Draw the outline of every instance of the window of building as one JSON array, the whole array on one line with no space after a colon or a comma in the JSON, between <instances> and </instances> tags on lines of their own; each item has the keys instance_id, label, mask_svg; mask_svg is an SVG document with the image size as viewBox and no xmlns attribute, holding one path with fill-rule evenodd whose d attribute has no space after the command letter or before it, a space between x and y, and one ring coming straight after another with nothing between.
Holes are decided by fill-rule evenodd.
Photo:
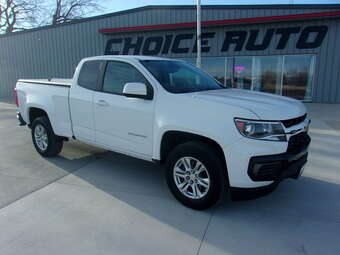
<instances>
[{"instance_id":1,"label":"window of building","mask_svg":"<svg viewBox=\"0 0 340 255\"><path fill-rule=\"evenodd\" d=\"M215 57L203 57L202 60L202 69L207 72L211 75L225 87L232 87L232 74L233 62L233 58ZM186 62L196 66L196 58L183 58L182 60L186 61Z\"/></svg>"},{"instance_id":2,"label":"window of building","mask_svg":"<svg viewBox=\"0 0 340 255\"><path fill-rule=\"evenodd\" d=\"M138 82L142 83L147 84L147 82L143 75L134 67L127 63L114 61L109 61L106 67L103 84L103 91L112 93L117 94L122 94L125 84L131 82Z\"/></svg>"},{"instance_id":3,"label":"window of building","mask_svg":"<svg viewBox=\"0 0 340 255\"><path fill-rule=\"evenodd\" d=\"M207 72L211 75L218 81L223 85L225 85L225 66L226 58L222 57L217 57L219 58L202 58L202 64L201 66L203 70Z\"/></svg>"},{"instance_id":4,"label":"window of building","mask_svg":"<svg viewBox=\"0 0 340 255\"><path fill-rule=\"evenodd\" d=\"M313 76L314 56L310 55L302 55L300 56L285 56L284 59L283 85L282 91L282 95L296 98L302 100L311 100L312 84Z\"/></svg>"},{"instance_id":5,"label":"window of building","mask_svg":"<svg viewBox=\"0 0 340 255\"><path fill-rule=\"evenodd\" d=\"M88 61L84 62L81 68L78 79L78 85L85 88L92 90L96 90L98 76L100 72L101 64L104 62L97 60L91 60L93 61Z\"/></svg>"},{"instance_id":6,"label":"window of building","mask_svg":"<svg viewBox=\"0 0 340 255\"><path fill-rule=\"evenodd\" d=\"M281 93L282 68L282 56L262 56L260 57L254 57L253 62L254 60L252 83L252 90L265 92L277 94Z\"/></svg>"},{"instance_id":7,"label":"window of building","mask_svg":"<svg viewBox=\"0 0 340 255\"><path fill-rule=\"evenodd\" d=\"M195 66L196 66L196 58L180 58L180 59L185 61L186 62Z\"/></svg>"},{"instance_id":8,"label":"window of building","mask_svg":"<svg viewBox=\"0 0 340 255\"><path fill-rule=\"evenodd\" d=\"M234 82L233 87L239 88L242 89L251 89L252 87L252 66L253 58L251 57L236 57L234 60L233 72L234 76Z\"/></svg>"},{"instance_id":9,"label":"window of building","mask_svg":"<svg viewBox=\"0 0 340 255\"><path fill-rule=\"evenodd\" d=\"M225 87L230 88L234 87L233 86L233 76L234 62L234 58L226 58L225 75L225 79L224 83Z\"/></svg>"},{"instance_id":10,"label":"window of building","mask_svg":"<svg viewBox=\"0 0 340 255\"><path fill-rule=\"evenodd\" d=\"M253 56L229 57L225 58L221 57L202 57L202 69L209 73L224 86L266 92L291 97L302 100L310 101L312 97L312 83L313 83L315 55L289 55L287 56ZM195 65L196 58L189 58L184 60Z\"/></svg>"}]
</instances>

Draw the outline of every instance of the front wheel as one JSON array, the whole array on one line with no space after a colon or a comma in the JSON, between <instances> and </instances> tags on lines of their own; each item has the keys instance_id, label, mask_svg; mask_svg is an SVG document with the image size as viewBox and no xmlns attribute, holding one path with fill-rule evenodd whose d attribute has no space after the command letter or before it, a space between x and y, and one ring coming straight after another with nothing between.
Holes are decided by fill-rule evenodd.
<instances>
[{"instance_id":1,"label":"front wheel","mask_svg":"<svg viewBox=\"0 0 340 255\"><path fill-rule=\"evenodd\" d=\"M38 153L45 157L52 157L58 155L61 151L63 146L63 142L62 138L54 134L52 127L49 120L46 116L42 116L44 117L39 117L33 120L31 128L32 136L33 143Z\"/></svg>"},{"instance_id":2,"label":"front wheel","mask_svg":"<svg viewBox=\"0 0 340 255\"><path fill-rule=\"evenodd\" d=\"M226 169L220 158L216 154L214 148L201 142L189 142L178 146L172 151L167 160L166 175L168 185L173 195L184 205L194 209L203 210L213 206L221 197L227 185Z\"/></svg>"}]
</instances>

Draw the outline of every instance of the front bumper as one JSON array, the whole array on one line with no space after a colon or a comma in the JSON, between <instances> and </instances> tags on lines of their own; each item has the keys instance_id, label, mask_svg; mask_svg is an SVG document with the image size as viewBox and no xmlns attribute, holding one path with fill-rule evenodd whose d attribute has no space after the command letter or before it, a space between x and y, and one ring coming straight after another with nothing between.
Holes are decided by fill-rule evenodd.
<instances>
[{"instance_id":1,"label":"front bumper","mask_svg":"<svg viewBox=\"0 0 340 255\"><path fill-rule=\"evenodd\" d=\"M306 149L297 154L292 154L286 153L274 155L266 156L262 156L252 157L250 160L248 170L248 174L251 179L256 182L259 181L280 181L285 178L298 178L301 174L300 172L307 161L308 153Z\"/></svg>"},{"instance_id":2,"label":"front bumper","mask_svg":"<svg viewBox=\"0 0 340 255\"><path fill-rule=\"evenodd\" d=\"M303 151L296 155L291 155L287 153L276 155L253 157L250 161L248 172L249 176L254 182L263 181L274 181L270 184L265 186L252 188L248 188L230 187L230 194L233 201L239 201L252 199L260 197L266 195L275 190L278 185L283 179L288 178L292 178L297 179L302 173L305 165L307 161L308 153L307 151Z\"/></svg>"},{"instance_id":3,"label":"front bumper","mask_svg":"<svg viewBox=\"0 0 340 255\"><path fill-rule=\"evenodd\" d=\"M310 139L307 132L302 132L289 137L289 142L278 142L260 141L244 138L242 138L237 142L224 149L225 156L228 170L229 182L231 187L240 188L256 188L270 185L274 182L290 177L297 178L301 172L300 170L306 162L308 155L308 148L310 141Z\"/></svg>"},{"instance_id":4,"label":"front bumper","mask_svg":"<svg viewBox=\"0 0 340 255\"><path fill-rule=\"evenodd\" d=\"M232 199L235 200L241 200L255 198L266 194L274 190L281 181L286 178L298 178L302 173L308 157L308 148L311 140L307 132L301 132L301 133L291 136L283 153L270 154L258 154L255 156L249 156L247 160L247 171L238 171L239 176L243 175L242 179L236 180L231 180L230 190ZM246 160L248 154L243 153L238 150L239 155L243 155L242 159ZM235 176L236 171L228 171L229 177L231 172L231 176ZM242 161L238 163L244 166L245 162ZM268 147L267 149L272 149L275 147ZM260 147L262 151L266 148Z\"/></svg>"},{"instance_id":5,"label":"front bumper","mask_svg":"<svg viewBox=\"0 0 340 255\"><path fill-rule=\"evenodd\" d=\"M251 157L249 161L248 174L252 181L258 182L259 181L279 181L285 178L298 178L301 174L301 170L307 161L308 154L307 150L311 140L307 132L302 132L292 137L291 136L288 142L287 151L281 154L264 156L259 156Z\"/></svg>"}]
</instances>

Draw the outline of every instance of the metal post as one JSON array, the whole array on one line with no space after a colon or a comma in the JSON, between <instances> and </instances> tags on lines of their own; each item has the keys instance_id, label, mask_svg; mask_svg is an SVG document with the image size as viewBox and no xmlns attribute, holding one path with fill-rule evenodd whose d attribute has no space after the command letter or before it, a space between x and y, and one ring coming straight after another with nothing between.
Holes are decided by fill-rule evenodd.
<instances>
[{"instance_id":1,"label":"metal post","mask_svg":"<svg viewBox=\"0 0 340 255\"><path fill-rule=\"evenodd\" d=\"M201 0L197 0L197 55L196 66L199 68L201 68Z\"/></svg>"}]
</instances>

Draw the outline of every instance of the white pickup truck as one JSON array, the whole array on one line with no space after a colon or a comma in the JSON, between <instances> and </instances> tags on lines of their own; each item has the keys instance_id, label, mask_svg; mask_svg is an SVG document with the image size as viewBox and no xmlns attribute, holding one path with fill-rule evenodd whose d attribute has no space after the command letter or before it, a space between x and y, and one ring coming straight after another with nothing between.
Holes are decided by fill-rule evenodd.
<instances>
[{"instance_id":1,"label":"white pickup truck","mask_svg":"<svg viewBox=\"0 0 340 255\"><path fill-rule=\"evenodd\" d=\"M106 149L146 160L165 164L167 183L174 196L183 204L195 209L205 209L215 204L225 191L229 191L234 199L240 199L239 194L259 194L272 190L282 179L299 177L306 162L310 140L308 129L310 121L303 103L293 99L271 94L223 87L213 78L199 69L182 61L154 57L134 56L100 56L83 59L79 64L72 80L18 80L15 91L20 125L28 125L31 129L34 146L41 155L48 157L57 155L62 150L63 142L75 139Z\"/></svg>"}]
</instances>

